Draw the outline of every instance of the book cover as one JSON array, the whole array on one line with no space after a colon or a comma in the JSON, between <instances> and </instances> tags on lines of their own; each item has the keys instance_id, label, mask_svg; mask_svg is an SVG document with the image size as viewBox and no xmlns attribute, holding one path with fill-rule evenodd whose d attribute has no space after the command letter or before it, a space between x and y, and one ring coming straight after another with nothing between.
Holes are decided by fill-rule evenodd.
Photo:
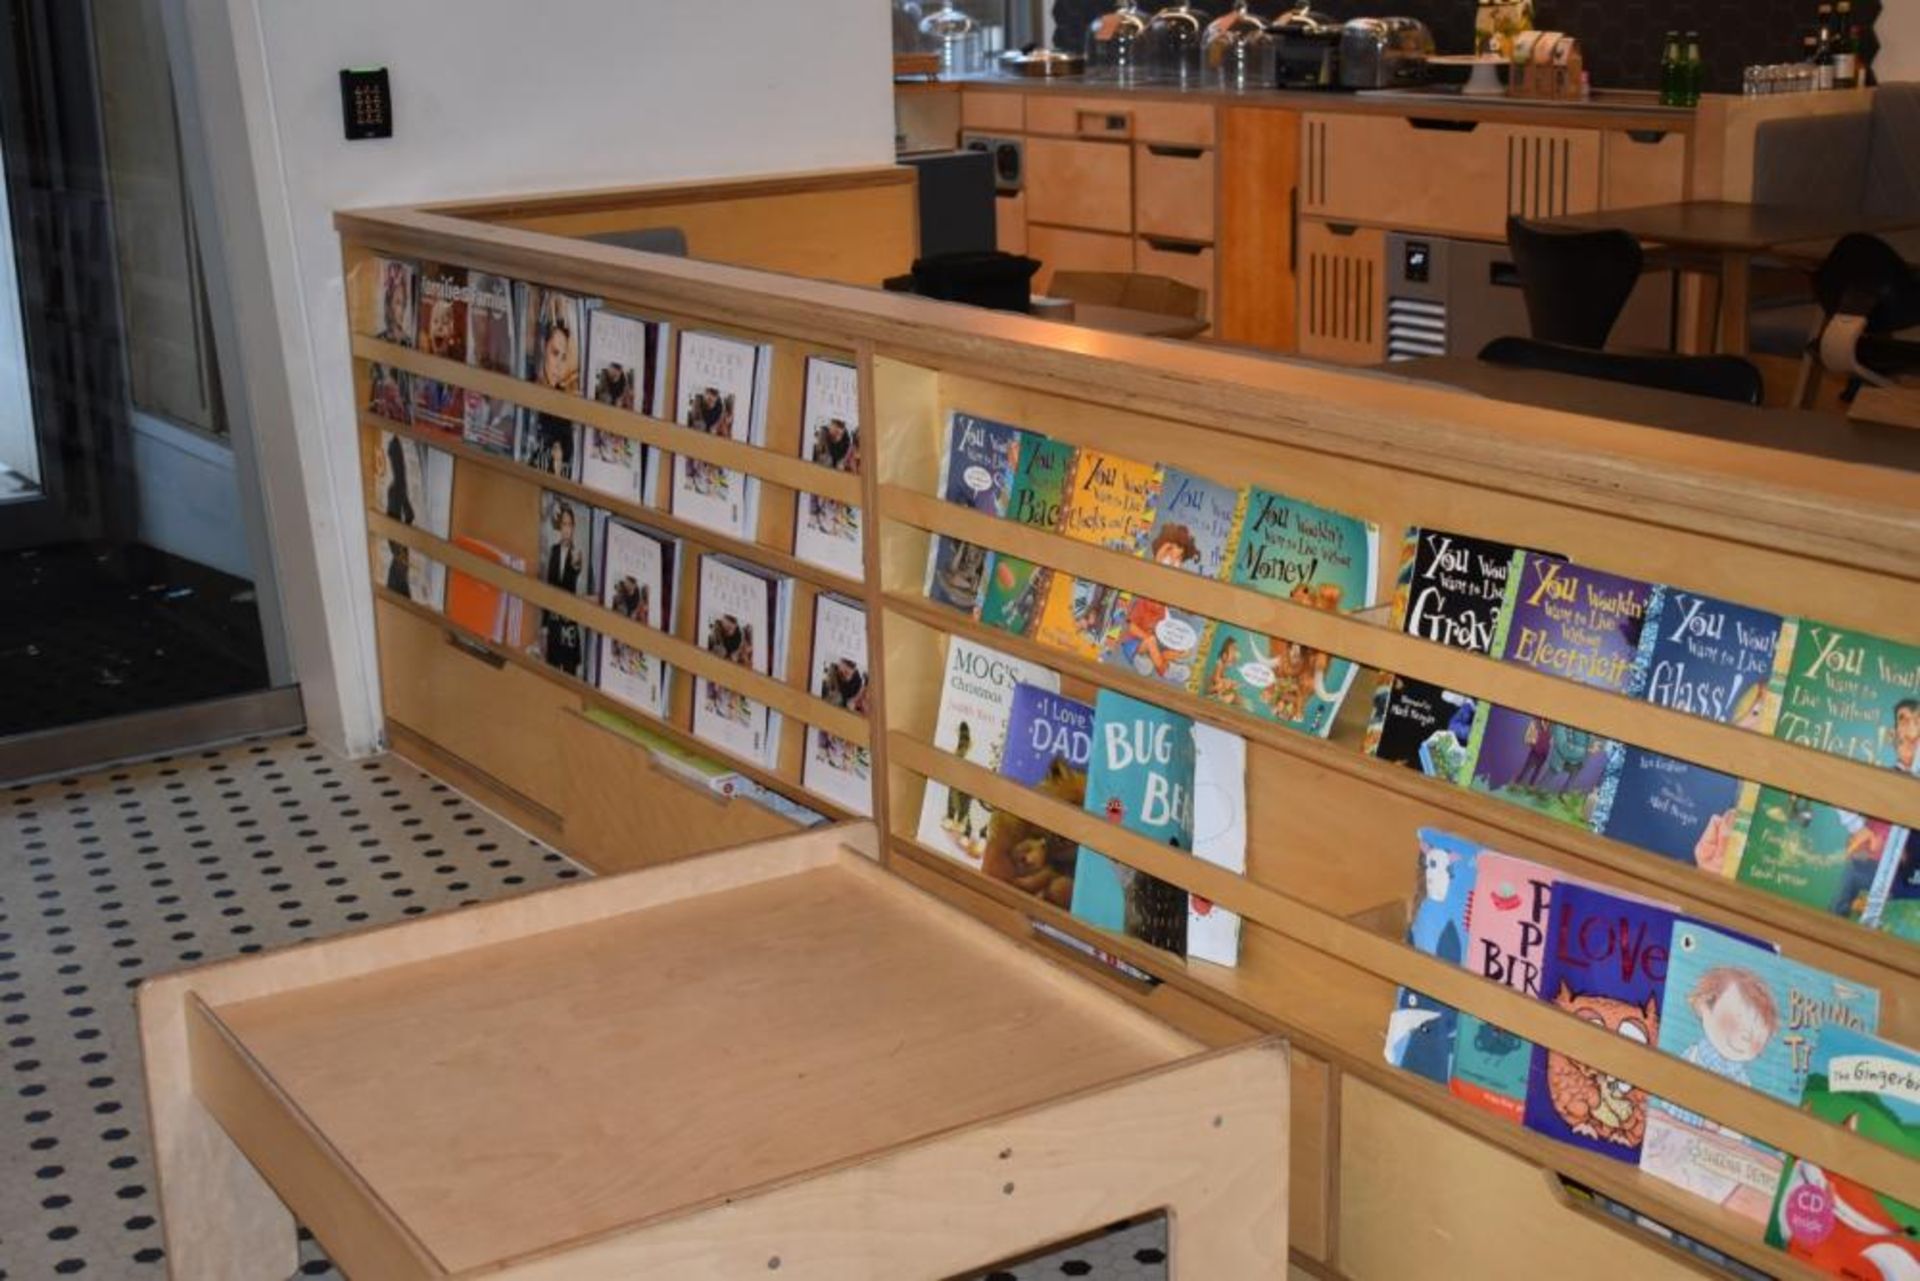
<instances>
[{"instance_id":1,"label":"book cover","mask_svg":"<svg viewBox=\"0 0 1920 1281\"><path fill-rule=\"evenodd\" d=\"M1419 855L1416 889L1405 941L1421 952L1456 965L1466 965L1469 934L1467 919L1471 897L1481 875L1482 849L1474 842L1437 829L1418 829ZM1459 1014L1453 1008L1411 989L1400 988L1387 1027L1385 1061L1445 1086L1453 1079Z\"/></svg>"},{"instance_id":2,"label":"book cover","mask_svg":"<svg viewBox=\"0 0 1920 1281\"><path fill-rule=\"evenodd\" d=\"M461 437L467 444L495 455L511 459L516 457L519 414L517 406L502 398L488 396L475 392L469 392L466 399L466 408Z\"/></svg>"},{"instance_id":3,"label":"book cover","mask_svg":"<svg viewBox=\"0 0 1920 1281\"><path fill-rule=\"evenodd\" d=\"M1194 854L1198 859L1239 875L1245 874L1247 853L1246 742L1239 736L1196 721L1191 728L1195 752L1193 800ZM1237 966L1242 923L1237 914L1195 893L1188 895L1187 958L1229 967Z\"/></svg>"},{"instance_id":4,"label":"book cover","mask_svg":"<svg viewBox=\"0 0 1920 1281\"><path fill-rule=\"evenodd\" d=\"M591 509L573 499L547 491L541 491L539 541L540 553L539 578L550 586L591 599L595 596ZM540 613L539 655L549 665L578 678L588 678L593 635L575 619L543 608Z\"/></svg>"},{"instance_id":5,"label":"book cover","mask_svg":"<svg viewBox=\"0 0 1920 1281\"><path fill-rule=\"evenodd\" d=\"M1493 652L1505 660L1583 684L1629 695L1641 693L1646 672L1639 648L1647 614L1657 594L1653 585L1531 552L1516 553ZM1466 782L1475 789L1578 826L1591 826L1597 790L1606 775L1607 743L1588 731L1494 704L1478 708L1469 744L1471 767Z\"/></svg>"},{"instance_id":6,"label":"book cover","mask_svg":"<svg viewBox=\"0 0 1920 1281\"><path fill-rule=\"evenodd\" d=\"M467 362L467 336L470 293L467 268L438 263L423 263L420 269L417 305L417 346L420 350L445 359L463 363Z\"/></svg>"},{"instance_id":7,"label":"book cover","mask_svg":"<svg viewBox=\"0 0 1920 1281\"><path fill-rule=\"evenodd\" d=\"M1733 879L1824 912L1856 920L1864 916L1872 887L1888 860L1897 860L1906 841L1905 831L1891 824L1769 786L1747 782L1742 785L1740 814L1726 859Z\"/></svg>"},{"instance_id":8,"label":"book cover","mask_svg":"<svg viewBox=\"0 0 1920 1281\"><path fill-rule=\"evenodd\" d=\"M585 334L586 301L576 294L548 287L522 283L517 290L520 371L523 378L544 387L576 395L581 393L581 350Z\"/></svg>"},{"instance_id":9,"label":"book cover","mask_svg":"<svg viewBox=\"0 0 1920 1281\"><path fill-rule=\"evenodd\" d=\"M613 516L606 522L601 557L601 603L613 612L662 633L672 632L680 540ZM601 647L597 684L603 692L648 714L664 717L668 711L671 688L670 669L658 657L607 635Z\"/></svg>"},{"instance_id":10,"label":"book cover","mask_svg":"<svg viewBox=\"0 0 1920 1281\"><path fill-rule=\"evenodd\" d=\"M1018 428L955 411L949 419L939 478L941 499L994 516L1005 516L1017 467L1021 433ZM943 536L935 536L930 549L925 591L931 601L972 614L979 613L987 552L985 548Z\"/></svg>"},{"instance_id":11,"label":"book cover","mask_svg":"<svg viewBox=\"0 0 1920 1281\"><path fill-rule=\"evenodd\" d=\"M582 445L585 429L581 424L549 414L523 408L516 443L519 461L539 472L571 480L578 480L582 465Z\"/></svg>"},{"instance_id":12,"label":"book cover","mask_svg":"<svg viewBox=\"0 0 1920 1281\"><path fill-rule=\"evenodd\" d=\"M933 746L983 769L999 770L1015 685L1026 684L1057 692L1061 681L1056 672L958 637L949 638ZM981 865L993 810L982 802L935 779L928 778L916 838L920 844L976 868Z\"/></svg>"},{"instance_id":13,"label":"book cover","mask_svg":"<svg viewBox=\"0 0 1920 1281\"><path fill-rule=\"evenodd\" d=\"M452 456L421 443L383 431L379 437L375 466L375 489L387 517L444 539L449 536L454 469ZM446 567L402 544L388 540L378 540L378 580L390 590L436 610L444 608Z\"/></svg>"},{"instance_id":14,"label":"book cover","mask_svg":"<svg viewBox=\"0 0 1920 1281\"><path fill-rule=\"evenodd\" d=\"M1211 622L1203 616L1166 605L1136 593L1114 592L1111 599L1099 653L1100 662L1140 675L1157 679L1186 691L1193 687Z\"/></svg>"},{"instance_id":15,"label":"book cover","mask_svg":"<svg viewBox=\"0 0 1920 1281\"><path fill-rule=\"evenodd\" d=\"M1554 869L1497 851L1481 851L1467 909L1468 944L1463 967L1510 990L1539 998L1554 896L1559 879ZM1523 1119L1533 1050L1532 1043L1469 1012L1459 1016L1453 1051L1452 1094L1480 1109L1517 1124Z\"/></svg>"},{"instance_id":16,"label":"book cover","mask_svg":"<svg viewBox=\"0 0 1920 1281\"><path fill-rule=\"evenodd\" d=\"M521 632L522 604L519 599L486 582L453 569L448 574L445 614L450 622L487 641L519 647L523 642ZM526 571L524 561L483 540L467 536L457 536L451 540L456 546L518 572Z\"/></svg>"},{"instance_id":17,"label":"book cover","mask_svg":"<svg viewBox=\"0 0 1920 1281\"><path fill-rule=\"evenodd\" d=\"M1920 647L1805 620L1799 624L1774 733L1776 737L1838 755L1920 776Z\"/></svg>"},{"instance_id":18,"label":"book cover","mask_svg":"<svg viewBox=\"0 0 1920 1281\"><path fill-rule=\"evenodd\" d=\"M366 411L373 416L405 425L412 423L413 395L411 375L395 367L373 362L369 370L369 384Z\"/></svg>"},{"instance_id":19,"label":"book cover","mask_svg":"<svg viewBox=\"0 0 1920 1281\"><path fill-rule=\"evenodd\" d=\"M1767 1243L1825 1274L1875 1280L1920 1277L1920 1208L1796 1158L1789 1158L1775 1193L1766 1231ZM1802 1108L1817 1118L1912 1157L1920 1157L1920 1052L1843 1027L1828 1028L1814 1054L1801 1099Z\"/></svg>"},{"instance_id":20,"label":"book cover","mask_svg":"<svg viewBox=\"0 0 1920 1281\"><path fill-rule=\"evenodd\" d=\"M416 428L438 432L458 439L464 435L467 394L464 389L454 384L417 376L410 380L413 394L412 423Z\"/></svg>"},{"instance_id":21,"label":"book cover","mask_svg":"<svg viewBox=\"0 0 1920 1281\"><path fill-rule=\"evenodd\" d=\"M757 343L689 330L680 335L678 361L680 424L687 429L743 443L757 443L771 349ZM756 482L749 474L682 455L674 459L671 510L683 519L749 542L755 538Z\"/></svg>"},{"instance_id":22,"label":"book cover","mask_svg":"<svg viewBox=\"0 0 1920 1281\"><path fill-rule=\"evenodd\" d=\"M664 324L602 308L592 311L587 322L587 386L590 397L597 402L640 415L653 415L662 379L665 335ZM579 483L633 503L652 503L657 498L648 481L658 473L654 450L636 439L586 426Z\"/></svg>"},{"instance_id":23,"label":"book cover","mask_svg":"<svg viewBox=\"0 0 1920 1281\"><path fill-rule=\"evenodd\" d=\"M410 261L377 256L375 260L375 338L407 347L415 346L416 337L419 267Z\"/></svg>"},{"instance_id":24,"label":"book cover","mask_svg":"<svg viewBox=\"0 0 1920 1281\"><path fill-rule=\"evenodd\" d=\"M1511 544L1412 526L1403 541L1396 580L1394 619L1397 629L1427 641L1480 654L1491 652L1516 550ZM1364 749L1372 755L1438 777L1459 778L1477 705L1472 698L1413 678L1382 672L1377 685Z\"/></svg>"},{"instance_id":25,"label":"book cover","mask_svg":"<svg viewBox=\"0 0 1920 1281\"><path fill-rule=\"evenodd\" d=\"M1594 807L1593 828L1600 834L1675 861L1691 863L1712 876L1725 876L1729 845L1741 821L1741 780L1704 767L1633 746L1611 745L1606 748L1606 764Z\"/></svg>"},{"instance_id":26,"label":"book cover","mask_svg":"<svg viewBox=\"0 0 1920 1281\"><path fill-rule=\"evenodd\" d=\"M1132 832L1189 853L1193 850L1193 790L1195 750L1190 719L1103 688L1096 697L1094 737L1084 809ZM1185 954L1189 896L1184 890L1114 861L1082 844L1077 856L1072 903L1073 915L1097 927L1122 933L1177 954Z\"/></svg>"},{"instance_id":27,"label":"book cover","mask_svg":"<svg viewBox=\"0 0 1920 1281\"><path fill-rule=\"evenodd\" d=\"M827 592L815 597L811 655L814 693L831 705L864 717L868 714L869 653L866 612L857 602ZM870 749L818 728L808 726L801 784L856 814L869 817L873 811Z\"/></svg>"},{"instance_id":28,"label":"book cover","mask_svg":"<svg viewBox=\"0 0 1920 1281\"><path fill-rule=\"evenodd\" d=\"M697 636L707 652L764 676L773 672L778 585L774 574L739 560L708 554L699 561ZM737 757L757 762L766 760L775 730L766 705L716 682L698 676L694 691L693 734Z\"/></svg>"},{"instance_id":29,"label":"book cover","mask_svg":"<svg viewBox=\"0 0 1920 1281\"><path fill-rule=\"evenodd\" d=\"M1675 924L1681 918L1673 910L1580 884L1562 883L1554 889L1539 996L1567 1012L1641 1045L1655 1046ZM1525 1125L1536 1132L1623 1162L1637 1164L1647 1125L1648 1094L1641 1088L1545 1046L1533 1046L1525 1106Z\"/></svg>"},{"instance_id":30,"label":"book cover","mask_svg":"<svg viewBox=\"0 0 1920 1281\"><path fill-rule=\"evenodd\" d=\"M1006 517L1028 527L1057 531L1072 481L1076 451L1071 445L1022 430L1016 448L1016 468L1008 502ZM1029 635L1036 622L1051 579L1050 570L1021 558L994 552L987 556L979 616L984 625L1019 635Z\"/></svg>"},{"instance_id":31,"label":"book cover","mask_svg":"<svg viewBox=\"0 0 1920 1281\"><path fill-rule=\"evenodd\" d=\"M998 773L1076 809L1084 802L1094 723L1094 708L1042 686L1019 683L1013 691L1005 744ZM989 822L981 867L983 873L1063 909L1071 908L1078 847L1076 843L1012 813L999 810Z\"/></svg>"},{"instance_id":32,"label":"book cover","mask_svg":"<svg viewBox=\"0 0 1920 1281\"><path fill-rule=\"evenodd\" d=\"M1105 647L1114 606L1123 593L1107 585L1061 573L1047 574L1049 584L1039 615L1031 631L1031 637L1036 643L1071 654L1088 662L1098 662Z\"/></svg>"},{"instance_id":33,"label":"book cover","mask_svg":"<svg viewBox=\"0 0 1920 1281\"><path fill-rule=\"evenodd\" d=\"M1152 518L1133 550L1138 556L1211 579L1223 579L1232 562L1247 496L1245 492L1179 469L1165 468Z\"/></svg>"},{"instance_id":34,"label":"book cover","mask_svg":"<svg viewBox=\"0 0 1920 1281\"><path fill-rule=\"evenodd\" d=\"M1828 1032L1841 1028L1872 1034L1878 1027L1879 993L1683 918L1675 924L1657 1047L1742 1086L1793 1104L1799 1102L1811 1067ZM1785 1164L1782 1153L1663 1100L1650 1101L1641 1169L1759 1223L1767 1217Z\"/></svg>"},{"instance_id":35,"label":"book cover","mask_svg":"<svg viewBox=\"0 0 1920 1281\"><path fill-rule=\"evenodd\" d=\"M506 277L472 270L469 274L466 347L467 361L476 367L509 376L519 376L518 337L513 309L516 290L514 282Z\"/></svg>"},{"instance_id":36,"label":"book cover","mask_svg":"<svg viewBox=\"0 0 1920 1281\"><path fill-rule=\"evenodd\" d=\"M1078 450L1058 528L1066 538L1133 554L1152 526L1162 476L1161 467L1089 448Z\"/></svg>"},{"instance_id":37,"label":"book cover","mask_svg":"<svg viewBox=\"0 0 1920 1281\"><path fill-rule=\"evenodd\" d=\"M802 412L803 454L812 463L841 473L859 475L862 469L860 404L857 371L852 365L813 355L806 361L806 381ZM859 507L803 492L797 495L794 556L857 581L864 577L862 519Z\"/></svg>"},{"instance_id":38,"label":"book cover","mask_svg":"<svg viewBox=\"0 0 1920 1281\"><path fill-rule=\"evenodd\" d=\"M1911 942L1920 942L1920 844L1907 829L1894 829L1893 838L1899 848L1884 857L1861 918L1862 924Z\"/></svg>"},{"instance_id":39,"label":"book cover","mask_svg":"<svg viewBox=\"0 0 1920 1281\"><path fill-rule=\"evenodd\" d=\"M1370 605L1378 570L1378 530L1373 524L1257 487L1250 490L1238 545L1229 572L1229 582L1330 612L1347 612ZM1214 627L1201 680L1202 694L1309 734L1327 735L1358 671L1350 661L1274 637L1265 637L1223 622Z\"/></svg>"}]
</instances>

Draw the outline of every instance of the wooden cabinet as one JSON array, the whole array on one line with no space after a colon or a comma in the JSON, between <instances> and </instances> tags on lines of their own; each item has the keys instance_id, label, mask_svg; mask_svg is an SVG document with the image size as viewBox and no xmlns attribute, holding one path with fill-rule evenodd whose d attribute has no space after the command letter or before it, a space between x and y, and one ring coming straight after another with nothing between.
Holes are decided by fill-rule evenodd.
<instances>
[{"instance_id":1,"label":"wooden cabinet","mask_svg":"<svg viewBox=\"0 0 1920 1281\"><path fill-rule=\"evenodd\" d=\"M1216 314L1216 253L1212 247L1188 241L1142 236L1136 239L1133 270L1140 273L1168 277L1204 291L1207 297L1206 315L1210 318Z\"/></svg>"},{"instance_id":2,"label":"wooden cabinet","mask_svg":"<svg viewBox=\"0 0 1920 1281\"><path fill-rule=\"evenodd\" d=\"M1385 339L1384 312L1384 231L1378 228L1342 226L1304 219L1299 226L1298 304L1298 351L1304 356L1351 364L1377 363L1384 359Z\"/></svg>"},{"instance_id":3,"label":"wooden cabinet","mask_svg":"<svg viewBox=\"0 0 1920 1281\"><path fill-rule=\"evenodd\" d=\"M1134 176L1133 211L1135 229L1139 234L1211 244L1216 239L1216 153L1201 147L1158 143L1135 143L1133 156Z\"/></svg>"},{"instance_id":4,"label":"wooden cabinet","mask_svg":"<svg viewBox=\"0 0 1920 1281\"><path fill-rule=\"evenodd\" d=\"M1026 210L1028 221L1092 231L1131 232L1131 149L1112 143L1033 137L1026 142Z\"/></svg>"},{"instance_id":5,"label":"wooden cabinet","mask_svg":"<svg viewBox=\"0 0 1920 1281\"><path fill-rule=\"evenodd\" d=\"M1028 250L1026 200L1024 191L995 193L996 247L1007 253L1025 255Z\"/></svg>"},{"instance_id":6,"label":"wooden cabinet","mask_svg":"<svg viewBox=\"0 0 1920 1281\"><path fill-rule=\"evenodd\" d=\"M1207 103L1180 103L1124 97L1083 97L1041 92L1028 95L1024 125L1031 134L1112 139L1209 148L1215 141L1214 107Z\"/></svg>"},{"instance_id":7,"label":"wooden cabinet","mask_svg":"<svg viewBox=\"0 0 1920 1281\"><path fill-rule=\"evenodd\" d=\"M1602 139L1602 208L1624 208L1677 201L1686 198L1687 137L1677 132L1616 130L1605 133Z\"/></svg>"},{"instance_id":8,"label":"wooden cabinet","mask_svg":"<svg viewBox=\"0 0 1920 1281\"><path fill-rule=\"evenodd\" d=\"M964 129L988 132L1014 133L1024 129L1024 97L1018 94L966 89L961 90L961 125Z\"/></svg>"},{"instance_id":9,"label":"wooden cabinet","mask_svg":"<svg viewBox=\"0 0 1920 1281\"><path fill-rule=\"evenodd\" d=\"M1055 270L1126 272L1134 269L1134 239L1127 235L1085 231L1030 222L1027 228L1027 254L1043 264L1033 280L1033 290L1044 294Z\"/></svg>"},{"instance_id":10,"label":"wooden cabinet","mask_svg":"<svg viewBox=\"0 0 1920 1281\"><path fill-rule=\"evenodd\" d=\"M1220 114L1217 256L1225 268L1217 273L1219 297L1212 310L1216 334L1223 341L1285 351L1295 349L1296 257L1300 127L1298 113L1264 108L1224 108Z\"/></svg>"}]
</instances>

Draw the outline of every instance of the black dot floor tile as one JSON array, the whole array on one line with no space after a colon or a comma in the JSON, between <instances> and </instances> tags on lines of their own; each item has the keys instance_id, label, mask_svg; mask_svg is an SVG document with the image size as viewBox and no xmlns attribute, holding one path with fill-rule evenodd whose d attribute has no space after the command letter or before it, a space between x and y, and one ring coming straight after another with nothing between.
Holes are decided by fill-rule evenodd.
<instances>
[{"instance_id":1,"label":"black dot floor tile","mask_svg":"<svg viewBox=\"0 0 1920 1281\"><path fill-rule=\"evenodd\" d=\"M166 1281L165 1251L156 1198L132 989L148 976L575 880L585 871L436 780L392 757L346 762L301 736L284 736L0 790L0 1281L72 1275L95 1281ZM1069 1277L1157 1281L1165 1277L1166 1221L1153 1218L1043 1258L1002 1265L993 1281ZM303 1234L298 1278L340 1278L316 1243Z\"/></svg>"}]
</instances>

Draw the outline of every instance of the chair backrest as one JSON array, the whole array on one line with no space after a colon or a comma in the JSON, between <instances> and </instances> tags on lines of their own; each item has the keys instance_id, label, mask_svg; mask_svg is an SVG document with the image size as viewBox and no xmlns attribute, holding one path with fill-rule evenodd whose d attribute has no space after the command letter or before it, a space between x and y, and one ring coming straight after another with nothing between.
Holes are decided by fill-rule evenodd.
<instances>
[{"instance_id":1,"label":"chair backrest","mask_svg":"<svg viewBox=\"0 0 1920 1281\"><path fill-rule=\"evenodd\" d=\"M1761 122L1754 131L1751 200L1757 204L1778 205L1850 213L1860 211L1867 199L1868 161L1872 128L1870 109L1829 115L1797 115Z\"/></svg>"},{"instance_id":2,"label":"chair backrest","mask_svg":"<svg viewBox=\"0 0 1920 1281\"><path fill-rule=\"evenodd\" d=\"M1730 356L1679 356L1614 353L1517 337L1504 337L1493 340L1478 355L1485 363L1573 375L1752 405L1762 404L1763 382L1758 368L1746 359Z\"/></svg>"},{"instance_id":3,"label":"chair backrest","mask_svg":"<svg viewBox=\"0 0 1920 1281\"><path fill-rule=\"evenodd\" d=\"M1619 230L1565 232L1543 228L1517 218L1508 219L1508 241L1518 272L1533 338L1595 349L1602 348L1637 282L1645 255L1632 235Z\"/></svg>"},{"instance_id":4,"label":"chair backrest","mask_svg":"<svg viewBox=\"0 0 1920 1281\"><path fill-rule=\"evenodd\" d=\"M1871 138L1867 153L1865 192L1860 211L1874 217L1920 217L1920 82L1883 84L1875 90L1871 112Z\"/></svg>"},{"instance_id":5,"label":"chair backrest","mask_svg":"<svg viewBox=\"0 0 1920 1281\"><path fill-rule=\"evenodd\" d=\"M1920 279L1898 251L1876 236L1857 232L1841 237L1814 275L1815 294L1828 318L1842 310L1867 318L1868 332L1883 333L1920 324Z\"/></svg>"}]
</instances>

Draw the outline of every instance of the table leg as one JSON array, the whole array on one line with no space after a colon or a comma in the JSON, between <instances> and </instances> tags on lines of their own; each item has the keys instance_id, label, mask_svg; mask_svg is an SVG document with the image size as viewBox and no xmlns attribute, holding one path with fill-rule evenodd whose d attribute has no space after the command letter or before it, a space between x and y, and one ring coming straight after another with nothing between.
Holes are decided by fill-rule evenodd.
<instances>
[{"instance_id":1,"label":"table leg","mask_svg":"<svg viewBox=\"0 0 1920 1281\"><path fill-rule=\"evenodd\" d=\"M1721 329L1719 350L1724 354L1747 356L1749 341L1748 314L1751 298L1751 255L1743 252L1728 252L1722 255L1721 289Z\"/></svg>"}]
</instances>

